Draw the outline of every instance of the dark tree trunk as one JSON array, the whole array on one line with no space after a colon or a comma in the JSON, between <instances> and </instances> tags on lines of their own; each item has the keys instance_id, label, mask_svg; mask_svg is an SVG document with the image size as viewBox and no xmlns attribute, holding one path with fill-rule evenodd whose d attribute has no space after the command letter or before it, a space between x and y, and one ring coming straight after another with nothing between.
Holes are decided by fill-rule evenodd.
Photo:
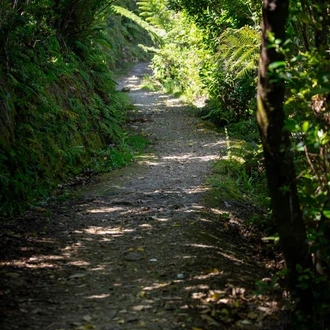
<instances>
[{"instance_id":1,"label":"dark tree trunk","mask_svg":"<svg viewBox=\"0 0 330 330\"><path fill-rule=\"evenodd\" d=\"M276 51L270 44L269 33L273 34L276 39L285 40L285 28L288 15L289 0L263 0L262 44L259 68L258 99L257 119L264 150L265 164L269 190L271 198L273 216L277 226L283 253L288 271L288 278L289 290L296 299L298 309L311 315L313 303L311 288L302 289L297 286L299 283L297 265L300 265L303 269L311 267L311 260L308 250L305 227L299 205L296 183L296 176L292 154L290 150L289 134L284 128L284 93L285 89L284 81L269 70L269 64L279 61L284 61L284 55Z\"/></svg>"}]
</instances>

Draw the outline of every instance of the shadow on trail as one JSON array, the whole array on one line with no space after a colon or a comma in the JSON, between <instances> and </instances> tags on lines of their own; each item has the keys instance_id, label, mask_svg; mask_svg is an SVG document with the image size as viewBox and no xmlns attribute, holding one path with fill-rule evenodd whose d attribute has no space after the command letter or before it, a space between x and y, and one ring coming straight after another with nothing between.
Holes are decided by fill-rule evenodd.
<instances>
[{"instance_id":1,"label":"shadow on trail","mask_svg":"<svg viewBox=\"0 0 330 330\"><path fill-rule=\"evenodd\" d=\"M141 156L130 166L105 175L95 184L78 193L75 199L30 212L24 217L6 222L0 245L3 257L0 265L1 285L0 289L1 329L84 330L88 329L107 330L160 330L197 329L210 330L224 328L241 330L241 320L254 329L277 309L271 296L259 300L251 297L251 290L256 280L264 277L267 272L259 261L257 247L251 246L251 242L238 232L231 231L220 210L207 209L203 204L203 194L208 190L205 181L213 160L219 158L219 150L225 146L225 141L202 127L197 119L188 115L185 107L176 99L164 94L142 91L137 84L146 65L138 63L132 77L121 82L120 86L131 84L131 95L137 110L133 111L130 129L142 132L154 141L153 153Z\"/></svg>"},{"instance_id":2,"label":"shadow on trail","mask_svg":"<svg viewBox=\"0 0 330 330\"><path fill-rule=\"evenodd\" d=\"M51 226L54 231L40 237L30 236L26 245L21 241L20 249L23 253L22 257L11 261L8 268L4 262L1 270L3 283L5 287L1 297L3 310L2 329L76 329L89 324L97 329L177 329L187 322L210 329L214 326L204 313L223 296L224 301L236 290L238 295L244 293L262 273L261 269L257 271L255 263L248 260L236 248L215 235L210 238L207 228L211 220L202 215L203 208L196 203L189 206L174 203L170 209L164 209L159 201L163 199L165 194L174 201L178 199L175 192L167 191L147 191L139 194L139 199L129 200L96 200L76 204L76 212L53 210L53 216L47 219L39 216L30 222L35 226L44 229ZM168 312L175 315L170 326L166 316ZM180 193L183 200L186 194L192 195L189 191ZM157 212L154 208L154 201L158 203ZM76 216L84 220L76 223ZM203 222L203 227L199 226L198 222Z\"/></svg>"}]
</instances>

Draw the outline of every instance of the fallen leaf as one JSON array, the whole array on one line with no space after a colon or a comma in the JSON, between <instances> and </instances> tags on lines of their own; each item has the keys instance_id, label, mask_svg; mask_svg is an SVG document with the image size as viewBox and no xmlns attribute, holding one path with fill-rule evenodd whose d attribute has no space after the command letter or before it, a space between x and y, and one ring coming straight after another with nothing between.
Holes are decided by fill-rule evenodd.
<instances>
[{"instance_id":1,"label":"fallen leaf","mask_svg":"<svg viewBox=\"0 0 330 330\"><path fill-rule=\"evenodd\" d=\"M259 314L254 312L249 312L247 316L249 319L254 319L258 318Z\"/></svg>"},{"instance_id":2,"label":"fallen leaf","mask_svg":"<svg viewBox=\"0 0 330 330\"><path fill-rule=\"evenodd\" d=\"M223 292L219 292L211 291L210 300L214 301L218 301L220 298L224 296L224 293Z\"/></svg>"},{"instance_id":3,"label":"fallen leaf","mask_svg":"<svg viewBox=\"0 0 330 330\"><path fill-rule=\"evenodd\" d=\"M252 325L253 324L250 320L244 319L246 320L239 321L237 322L239 326L240 325Z\"/></svg>"},{"instance_id":4,"label":"fallen leaf","mask_svg":"<svg viewBox=\"0 0 330 330\"><path fill-rule=\"evenodd\" d=\"M137 295L138 298L145 298L146 294L146 292L142 290L143 291L140 291Z\"/></svg>"},{"instance_id":5,"label":"fallen leaf","mask_svg":"<svg viewBox=\"0 0 330 330\"><path fill-rule=\"evenodd\" d=\"M235 301L233 304L235 308L239 308L240 306L240 305L239 301Z\"/></svg>"},{"instance_id":6,"label":"fallen leaf","mask_svg":"<svg viewBox=\"0 0 330 330\"><path fill-rule=\"evenodd\" d=\"M216 268L210 268L212 269L208 269L203 273L208 274L219 274L221 273L220 270L219 270Z\"/></svg>"},{"instance_id":7,"label":"fallen leaf","mask_svg":"<svg viewBox=\"0 0 330 330\"><path fill-rule=\"evenodd\" d=\"M210 325L218 325L216 326L221 325L217 322L211 317L207 315L203 314L200 315L200 316L203 320L208 321L206 322Z\"/></svg>"}]
</instances>

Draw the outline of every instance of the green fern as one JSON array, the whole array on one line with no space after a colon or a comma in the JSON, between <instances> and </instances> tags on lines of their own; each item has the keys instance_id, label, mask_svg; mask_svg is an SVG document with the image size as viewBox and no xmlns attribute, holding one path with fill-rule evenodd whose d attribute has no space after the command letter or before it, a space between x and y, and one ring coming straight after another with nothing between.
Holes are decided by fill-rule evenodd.
<instances>
[{"instance_id":1,"label":"green fern","mask_svg":"<svg viewBox=\"0 0 330 330\"><path fill-rule=\"evenodd\" d=\"M168 28L172 28L172 21L171 17L170 12L166 7L164 1L154 0L144 0L140 1L136 1L140 11L140 16L144 17L146 21L156 28L164 30L168 30Z\"/></svg>"},{"instance_id":2,"label":"green fern","mask_svg":"<svg viewBox=\"0 0 330 330\"><path fill-rule=\"evenodd\" d=\"M220 45L218 55L218 61L225 64L224 65L227 70L236 74L237 78L240 78L252 72L257 69L260 49L260 33L249 26L245 26L239 29L234 29L228 28L220 35Z\"/></svg>"},{"instance_id":3,"label":"green fern","mask_svg":"<svg viewBox=\"0 0 330 330\"><path fill-rule=\"evenodd\" d=\"M115 13L119 14L131 20L137 24L145 30L156 44L162 44L163 42L163 35L165 34L165 30L160 29L155 27L147 22L137 15L125 8L118 6L112 6L113 9Z\"/></svg>"}]
</instances>

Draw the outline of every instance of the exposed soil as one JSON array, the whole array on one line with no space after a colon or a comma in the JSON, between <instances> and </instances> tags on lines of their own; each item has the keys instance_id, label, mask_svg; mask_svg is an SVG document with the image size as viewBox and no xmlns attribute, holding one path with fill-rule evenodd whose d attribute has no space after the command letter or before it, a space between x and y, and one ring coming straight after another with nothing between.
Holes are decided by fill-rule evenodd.
<instances>
[{"instance_id":1,"label":"exposed soil","mask_svg":"<svg viewBox=\"0 0 330 330\"><path fill-rule=\"evenodd\" d=\"M0 246L4 255L1 264L0 329L40 329L44 330L77 329L120 330L129 329L174 330L182 329L199 330L226 329L282 329L284 321L274 295L254 295L255 281L268 277L267 263L258 241L245 233L230 209L210 209L203 203L207 189L206 180L211 171L212 161L218 158L226 146L222 135L208 129L177 99L162 93L142 90L140 86L143 75L151 73L144 62L135 65L127 77L119 80L118 89L128 89L136 110L131 113L130 130L146 135L153 141L152 152L141 156L130 166L103 176L77 193L75 198L32 211L18 219L4 221ZM232 216L221 216L224 211Z\"/></svg>"}]
</instances>

